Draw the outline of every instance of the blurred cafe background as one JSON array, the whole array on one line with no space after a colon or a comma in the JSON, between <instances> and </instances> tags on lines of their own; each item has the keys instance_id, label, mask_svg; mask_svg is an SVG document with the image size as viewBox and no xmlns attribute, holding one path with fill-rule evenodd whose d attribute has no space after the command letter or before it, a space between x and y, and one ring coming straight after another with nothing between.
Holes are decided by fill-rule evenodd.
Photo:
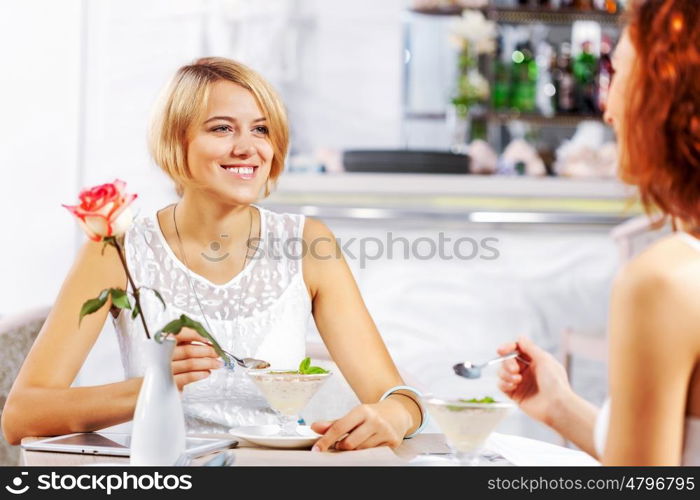
<instances>
[{"instance_id":1,"label":"blurred cafe background","mask_svg":"<svg viewBox=\"0 0 700 500\"><path fill-rule=\"evenodd\" d=\"M261 203L271 209L305 214L325 221L340 240L366 302L394 358L407 379L433 394L504 396L497 391L494 370L475 382L454 376L450 366L462 360L487 361L500 343L526 334L566 362L575 389L598 404L606 394L605 334L610 286L620 265L657 233L651 233L632 192L616 179L616 139L601 117L611 72L610 53L620 34L622 0L11 0L0 3L1 98L0 143L0 234L2 238L0 405L85 236L61 204L75 200L81 188L121 178L139 195L135 207L144 215L177 200L173 187L147 155L146 134L151 109L161 89L178 67L203 55L227 56L248 64L270 80L283 96L291 118L292 142L286 168L273 195ZM75 383L89 386L123 378L117 341L109 321ZM500 428L504 431L557 442L555 434L517 413ZM309 344L321 342L310 321Z\"/></svg>"}]
</instances>

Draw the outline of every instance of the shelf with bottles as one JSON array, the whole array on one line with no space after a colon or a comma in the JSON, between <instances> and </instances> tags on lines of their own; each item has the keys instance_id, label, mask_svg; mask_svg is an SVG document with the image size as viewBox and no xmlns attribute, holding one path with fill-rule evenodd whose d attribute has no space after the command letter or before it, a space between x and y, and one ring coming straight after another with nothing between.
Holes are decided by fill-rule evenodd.
<instances>
[{"instance_id":1,"label":"shelf with bottles","mask_svg":"<svg viewBox=\"0 0 700 500\"><path fill-rule=\"evenodd\" d=\"M409 149L434 148L469 154L481 158L477 163L489 166L477 171L509 175L539 175L585 177L610 177L614 169L614 135L602 122L603 107L612 73L610 53L620 34L617 14L589 11L551 10L560 16L552 22L545 22L549 9L515 8L492 2L487 7L476 9L461 5L453 11L454 17L416 15L416 8L406 15L406 76L421 74L423 78L405 78L402 132L402 143ZM516 168L518 155L532 159L521 172ZM432 59L419 59L419 55L427 53L426 47L432 47L438 55ZM432 62L449 61L457 66L456 72L445 71L445 64ZM508 15L517 11L519 22L508 23ZM444 112L439 101L444 95L448 103ZM454 88L446 88L445 81L456 83ZM454 44L455 40L469 43Z\"/></svg>"},{"instance_id":2,"label":"shelf with bottles","mask_svg":"<svg viewBox=\"0 0 700 500\"><path fill-rule=\"evenodd\" d=\"M414 13L433 16L459 16L466 7L459 5L442 5L438 4L432 5L436 2L418 2L418 4L410 8L409 11Z\"/></svg>"},{"instance_id":3,"label":"shelf with bottles","mask_svg":"<svg viewBox=\"0 0 700 500\"><path fill-rule=\"evenodd\" d=\"M491 19L499 23L512 24L544 23L549 24L570 24L577 21L588 20L608 24L618 24L622 9L620 0L491 0L487 5L480 7L481 11ZM473 8L474 2L456 0L449 2L428 0L416 2L410 10L420 14L442 16L458 16L466 8Z\"/></svg>"},{"instance_id":4,"label":"shelf with bottles","mask_svg":"<svg viewBox=\"0 0 700 500\"><path fill-rule=\"evenodd\" d=\"M601 119L607 86L611 77L610 50L619 33L617 11L622 3L606 1L587 2L562 0L533 0L522 5L516 0L492 0L487 4L482 1L480 11L499 27L499 41L496 53L478 55L478 72L488 81L491 96L485 104L492 112L479 119L498 122L516 118L529 122L540 122L545 126L574 126L582 120ZM412 12L455 15L471 5L479 3L472 0L439 1L414 3ZM460 61L459 85L466 89L451 101L459 107L459 97L464 96L468 108L471 86L471 70L462 68ZM403 118L410 119L440 121L445 119L446 113L434 112L417 114L406 111ZM591 25L599 26L598 31L587 38L574 35L590 29ZM511 36L507 42L502 43L509 32ZM470 80L467 85L462 83L463 79Z\"/></svg>"},{"instance_id":5,"label":"shelf with bottles","mask_svg":"<svg viewBox=\"0 0 700 500\"><path fill-rule=\"evenodd\" d=\"M575 127L583 121L601 121L603 117L599 114L583 114L575 113L557 114L549 116L537 113L523 113L517 110L503 110L501 111L489 111L481 115L474 116L475 119L482 119L503 124L518 120L530 123L539 126L568 127Z\"/></svg>"},{"instance_id":6,"label":"shelf with bottles","mask_svg":"<svg viewBox=\"0 0 700 500\"><path fill-rule=\"evenodd\" d=\"M587 40L581 43L575 56L570 41L563 42L557 47L547 41L541 41L536 50L532 48L530 40L518 43L511 54L498 54L489 63L488 73L490 77L492 91L487 118L503 121L515 119L540 122L544 125L558 126L575 125L582 120L601 119L607 95L608 88L613 72L610 57L613 42L607 36L600 45L600 55L593 54L592 43Z\"/></svg>"},{"instance_id":7,"label":"shelf with bottles","mask_svg":"<svg viewBox=\"0 0 700 500\"><path fill-rule=\"evenodd\" d=\"M561 24L566 25L578 21L594 21L606 24L611 24L618 25L620 17L619 14L611 14L607 12L599 11L554 10L544 10L544 8L530 9L517 9L494 8L490 9L486 9L486 14L494 21L505 24L526 24L530 23Z\"/></svg>"}]
</instances>

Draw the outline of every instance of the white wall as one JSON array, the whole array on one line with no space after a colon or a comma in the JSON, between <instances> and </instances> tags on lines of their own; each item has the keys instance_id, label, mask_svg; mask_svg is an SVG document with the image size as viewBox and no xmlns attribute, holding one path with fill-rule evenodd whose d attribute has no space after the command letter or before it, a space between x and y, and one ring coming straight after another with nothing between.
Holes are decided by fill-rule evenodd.
<instances>
[{"instance_id":1,"label":"white wall","mask_svg":"<svg viewBox=\"0 0 700 500\"><path fill-rule=\"evenodd\" d=\"M81 0L9 0L0 3L0 52L2 63L0 74L0 174L0 232L2 283L0 290L0 314L15 312L32 306L52 302L71 263L74 250L76 227L69 214L60 204L74 198L78 184L77 174L80 157L78 145L78 130L80 106Z\"/></svg>"},{"instance_id":2,"label":"white wall","mask_svg":"<svg viewBox=\"0 0 700 500\"><path fill-rule=\"evenodd\" d=\"M350 148L394 148L399 146L401 126L401 85L403 57L401 25L402 0L356 0L352 1L304 0L302 4L305 11L312 14L313 23L304 33L300 78L297 84L289 89L291 113L299 149L309 151L320 147L341 149Z\"/></svg>"},{"instance_id":3,"label":"white wall","mask_svg":"<svg viewBox=\"0 0 700 500\"><path fill-rule=\"evenodd\" d=\"M259 70L279 88L291 112L294 151L310 151L317 148L398 147L400 131L401 27L402 0L271 0L265 3L242 0L12 0L0 2L0 48L5 69L0 74L0 102L4 117L0 124L0 166L4 175L0 188L0 233L2 240L3 281L14 284L0 290L0 315L53 301L82 237L62 204L76 199L80 187L121 179L126 180L130 191L139 193L137 208L149 212L174 200L171 185L148 157L145 138L149 116L156 97L176 68L206 54L235 57Z\"/></svg>"}]
</instances>

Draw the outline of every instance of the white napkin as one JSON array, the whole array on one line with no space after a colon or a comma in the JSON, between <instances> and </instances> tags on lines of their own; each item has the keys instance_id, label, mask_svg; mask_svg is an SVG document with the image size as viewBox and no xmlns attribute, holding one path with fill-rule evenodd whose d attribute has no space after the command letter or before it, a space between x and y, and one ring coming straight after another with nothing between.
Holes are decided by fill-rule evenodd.
<instances>
[{"instance_id":1,"label":"white napkin","mask_svg":"<svg viewBox=\"0 0 700 500\"><path fill-rule=\"evenodd\" d=\"M599 462L586 453L545 442L508 434L492 433L485 444L486 449L501 455L515 466L599 466Z\"/></svg>"}]
</instances>

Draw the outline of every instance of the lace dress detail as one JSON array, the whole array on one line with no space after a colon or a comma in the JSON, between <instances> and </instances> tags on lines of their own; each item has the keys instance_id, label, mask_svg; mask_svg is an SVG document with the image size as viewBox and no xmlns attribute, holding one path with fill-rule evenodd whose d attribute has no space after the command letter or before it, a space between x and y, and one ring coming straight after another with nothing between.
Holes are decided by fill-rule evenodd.
<instances>
[{"instance_id":1,"label":"lace dress detail","mask_svg":"<svg viewBox=\"0 0 700 500\"><path fill-rule=\"evenodd\" d=\"M255 206L260 212L261 228L258 249L241 272L225 284L218 285L191 271L189 275L212 329L211 333L224 348L240 357L253 357L266 360L276 369L295 368L305 354L305 336L311 312L311 301L303 279L301 263L304 216L277 213ZM152 333L183 313L206 325L187 277L187 269L165 241L155 213L136 220L125 236L125 250L127 263L137 286L154 288L160 292L167 306L166 311L152 292L142 287L141 300L146 321ZM186 385L183 391L183 404L188 432L225 432L233 426L276 423L277 419L243 369L230 370L224 368L214 371L206 379ZM120 346L122 362L127 378L142 376L145 370L141 344L146 339L140 319L132 320L129 311L123 310L114 321Z\"/></svg>"}]
</instances>

